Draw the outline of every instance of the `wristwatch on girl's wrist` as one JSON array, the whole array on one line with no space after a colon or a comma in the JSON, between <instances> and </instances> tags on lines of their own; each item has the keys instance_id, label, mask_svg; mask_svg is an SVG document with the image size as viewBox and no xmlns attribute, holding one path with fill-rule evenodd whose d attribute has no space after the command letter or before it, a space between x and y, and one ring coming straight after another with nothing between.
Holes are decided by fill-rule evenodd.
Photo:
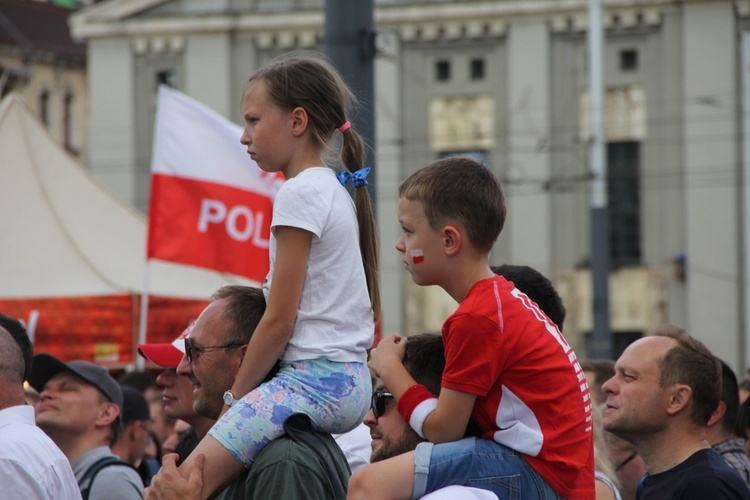
<instances>
[{"instance_id":1,"label":"wristwatch on girl's wrist","mask_svg":"<svg viewBox=\"0 0 750 500\"><path fill-rule=\"evenodd\" d=\"M227 390L223 395L223 400L224 404L230 407L231 407L236 404L238 400L234 397L231 391Z\"/></svg>"}]
</instances>

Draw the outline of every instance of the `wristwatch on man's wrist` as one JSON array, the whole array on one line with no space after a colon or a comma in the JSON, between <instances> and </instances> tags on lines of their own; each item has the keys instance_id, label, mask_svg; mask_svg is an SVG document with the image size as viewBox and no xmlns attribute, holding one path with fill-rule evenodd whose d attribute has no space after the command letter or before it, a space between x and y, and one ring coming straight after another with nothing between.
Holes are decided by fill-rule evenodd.
<instances>
[{"instance_id":1,"label":"wristwatch on man's wrist","mask_svg":"<svg viewBox=\"0 0 750 500\"><path fill-rule=\"evenodd\" d=\"M236 404L238 400L234 397L231 391L227 390L223 395L223 400L224 404L230 407L231 407Z\"/></svg>"}]
</instances>

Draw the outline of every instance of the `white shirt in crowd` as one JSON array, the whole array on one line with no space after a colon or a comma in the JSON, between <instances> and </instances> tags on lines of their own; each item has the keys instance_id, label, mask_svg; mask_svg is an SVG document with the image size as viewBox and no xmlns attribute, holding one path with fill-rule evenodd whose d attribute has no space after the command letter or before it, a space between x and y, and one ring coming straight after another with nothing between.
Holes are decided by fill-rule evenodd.
<instances>
[{"instance_id":1,"label":"white shirt in crowd","mask_svg":"<svg viewBox=\"0 0 750 500\"><path fill-rule=\"evenodd\" d=\"M2 488L1 497L27 500L48 499L81 499L81 494L70 464L66 457L48 436L36 426L34 408L30 406L13 406L0 411L0 484Z\"/></svg>"}]
</instances>

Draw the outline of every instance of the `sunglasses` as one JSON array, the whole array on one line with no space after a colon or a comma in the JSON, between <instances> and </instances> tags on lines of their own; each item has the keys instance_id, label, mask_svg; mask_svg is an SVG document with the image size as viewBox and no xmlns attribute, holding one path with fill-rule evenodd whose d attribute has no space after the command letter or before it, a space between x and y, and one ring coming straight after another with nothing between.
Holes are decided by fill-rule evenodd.
<instances>
[{"instance_id":1,"label":"sunglasses","mask_svg":"<svg viewBox=\"0 0 750 500\"><path fill-rule=\"evenodd\" d=\"M380 418L384 414L386 407L386 400L394 398L393 394L389 392L380 391L376 391L372 394L371 401L371 407L373 414L375 418Z\"/></svg>"},{"instance_id":2,"label":"sunglasses","mask_svg":"<svg viewBox=\"0 0 750 500\"><path fill-rule=\"evenodd\" d=\"M247 344L242 344L238 343L216 346L206 346L202 347L194 346L191 341L189 336L184 339L185 353L187 357L188 362L191 363L201 355L207 350L212 349L227 349L241 347ZM194 357L194 352L196 353Z\"/></svg>"}]
</instances>

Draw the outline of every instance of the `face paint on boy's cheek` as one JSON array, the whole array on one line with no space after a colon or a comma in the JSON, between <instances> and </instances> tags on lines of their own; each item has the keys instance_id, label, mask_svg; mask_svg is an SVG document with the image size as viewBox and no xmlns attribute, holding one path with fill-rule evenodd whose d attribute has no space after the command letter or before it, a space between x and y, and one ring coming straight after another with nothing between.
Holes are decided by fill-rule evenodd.
<instances>
[{"instance_id":1,"label":"face paint on boy's cheek","mask_svg":"<svg viewBox=\"0 0 750 500\"><path fill-rule=\"evenodd\" d=\"M416 265L421 263L424 262L424 258L423 251L420 249L410 250L410 254L412 261L412 263Z\"/></svg>"}]
</instances>

